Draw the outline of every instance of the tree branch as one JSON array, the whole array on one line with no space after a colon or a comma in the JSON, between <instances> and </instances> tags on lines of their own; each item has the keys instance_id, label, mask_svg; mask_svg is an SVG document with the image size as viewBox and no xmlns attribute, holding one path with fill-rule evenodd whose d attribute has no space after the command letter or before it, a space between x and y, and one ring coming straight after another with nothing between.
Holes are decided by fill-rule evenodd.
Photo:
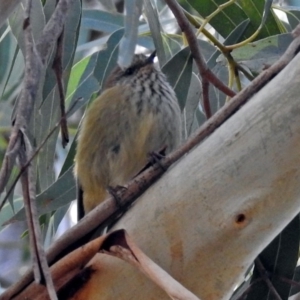
<instances>
[{"instance_id":1,"label":"tree branch","mask_svg":"<svg viewBox=\"0 0 300 300\"><path fill-rule=\"evenodd\" d=\"M200 75L205 78L220 90L227 95L231 97L235 96L235 92L233 91L225 85L224 85L222 81L217 78L213 73L207 66L202 54L201 53L200 48L198 44L197 38L191 26L182 9L176 0L165 0L165 1L173 13L181 29L185 34L192 54L197 66L199 70Z\"/></svg>"}]
</instances>

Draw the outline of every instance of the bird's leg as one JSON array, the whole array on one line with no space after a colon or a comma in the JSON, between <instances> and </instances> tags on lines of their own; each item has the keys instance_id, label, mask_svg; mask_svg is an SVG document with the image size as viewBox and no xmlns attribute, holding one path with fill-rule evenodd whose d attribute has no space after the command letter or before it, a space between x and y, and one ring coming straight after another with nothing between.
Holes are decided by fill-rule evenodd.
<instances>
[{"instance_id":1,"label":"bird's leg","mask_svg":"<svg viewBox=\"0 0 300 300\"><path fill-rule=\"evenodd\" d=\"M148 164L153 165L156 163L165 173L166 169L161 163L160 160L166 156L162 155L158 152L152 152L150 153L149 154L150 160Z\"/></svg>"},{"instance_id":2,"label":"bird's leg","mask_svg":"<svg viewBox=\"0 0 300 300\"><path fill-rule=\"evenodd\" d=\"M148 164L153 165L156 163L157 164L158 164L163 171L166 171L166 168L161 164L160 160L165 157L165 153L166 153L167 146L163 146L158 152L154 151L150 152L149 155L150 159Z\"/></svg>"},{"instance_id":3,"label":"bird's leg","mask_svg":"<svg viewBox=\"0 0 300 300\"><path fill-rule=\"evenodd\" d=\"M165 157L165 153L167 146L165 146L160 149L160 150L156 152L157 151L153 151L149 153L148 152L149 159L147 163L133 178L137 177L140 174L156 163L161 167L163 171L166 171L166 169L160 162L161 159Z\"/></svg>"}]
</instances>

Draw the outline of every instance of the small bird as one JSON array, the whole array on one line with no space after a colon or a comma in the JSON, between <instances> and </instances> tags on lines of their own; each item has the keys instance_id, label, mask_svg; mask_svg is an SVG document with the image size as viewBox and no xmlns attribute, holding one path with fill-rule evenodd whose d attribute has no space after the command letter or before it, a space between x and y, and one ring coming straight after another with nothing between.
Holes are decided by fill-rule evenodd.
<instances>
[{"instance_id":1,"label":"small bird","mask_svg":"<svg viewBox=\"0 0 300 300\"><path fill-rule=\"evenodd\" d=\"M75 168L74 172L78 183L78 220L103 201L108 195L108 187L123 186L139 172L148 162L150 153L155 153L165 147L168 154L179 145L181 138L181 123L180 110L175 93L164 75L154 64L155 52L148 57L142 54L134 55L131 65L123 70L118 66L112 71L105 84L103 92L89 107L82 123L77 142L77 150L75 158Z\"/></svg>"}]
</instances>

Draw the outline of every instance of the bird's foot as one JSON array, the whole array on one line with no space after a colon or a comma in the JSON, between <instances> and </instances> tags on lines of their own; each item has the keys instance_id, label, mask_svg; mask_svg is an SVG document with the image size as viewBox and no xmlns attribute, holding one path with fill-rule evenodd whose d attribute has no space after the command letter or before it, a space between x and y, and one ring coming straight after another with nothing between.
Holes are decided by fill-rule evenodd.
<instances>
[{"instance_id":1,"label":"bird's foot","mask_svg":"<svg viewBox=\"0 0 300 300\"><path fill-rule=\"evenodd\" d=\"M165 146L158 151L159 152L154 151L150 152L149 155L150 159L148 164L152 165L156 164L164 171L166 171L166 168L160 163L161 159L165 157L166 150L167 146Z\"/></svg>"},{"instance_id":2,"label":"bird's foot","mask_svg":"<svg viewBox=\"0 0 300 300\"><path fill-rule=\"evenodd\" d=\"M127 190L127 188L123 186L118 185L114 187L110 186L108 186L107 189L109 193L115 200L118 207L118 208L122 208L122 206L120 194L126 190Z\"/></svg>"}]
</instances>

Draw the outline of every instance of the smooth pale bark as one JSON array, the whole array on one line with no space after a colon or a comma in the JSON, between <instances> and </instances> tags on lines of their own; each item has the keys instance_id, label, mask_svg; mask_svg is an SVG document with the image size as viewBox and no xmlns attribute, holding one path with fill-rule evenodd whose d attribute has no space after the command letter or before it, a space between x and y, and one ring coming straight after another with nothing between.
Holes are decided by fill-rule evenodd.
<instances>
[{"instance_id":1,"label":"smooth pale bark","mask_svg":"<svg viewBox=\"0 0 300 300\"><path fill-rule=\"evenodd\" d=\"M300 209L300 57L299 54L291 64L258 93L242 108L208 138L185 157L146 192L113 229L124 228L147 255L180 282L203 300L213 300L228 299L235 285L252 261L295 216ZM166 295L140 273L122 261L100 253L91 263L99 269L81 292L76 299L83 299L88 294L93 299L169 299Z\"/></svg>"}]
</instances>

